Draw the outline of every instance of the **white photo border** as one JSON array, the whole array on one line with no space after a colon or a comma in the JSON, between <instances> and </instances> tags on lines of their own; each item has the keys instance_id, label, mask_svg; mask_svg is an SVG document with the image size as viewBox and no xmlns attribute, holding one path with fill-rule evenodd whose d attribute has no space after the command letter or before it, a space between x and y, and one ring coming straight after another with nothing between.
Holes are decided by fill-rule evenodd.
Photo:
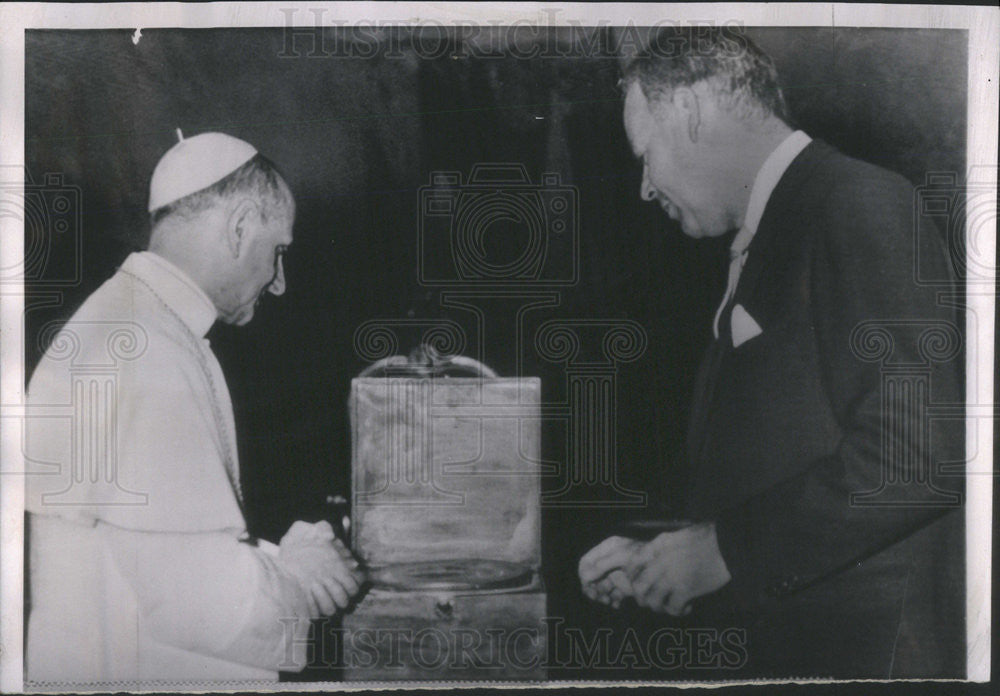
<instances>
[{"instance_id":1,"label":"white photo border","mask_svg":"<svg viewBox=\"0 0 1000 696\"><path fill-rule=\"evenodd\" d=\"M988 174L996 192L1000 79L1000 12L997 7L796 3L705 4L523 3L224 2L205 4L159 3L85 4L12 3L0 4L0 166L24 168L25 29L177 28L317 26L313 8L326 8L325 14L355 22L390 22L403 25L466 23L564 25L570 23L651 26L669 16L672 22L740 20L745 26L805 26L961 29L968 31L968 97L967 168ZM967 330L967 437L968 473L978 484L966 486L966 540L968 681L990 680L993 459L993 428L977 428L975 420L994 418L994 362L995 268L986 287L969 288ZM23 643L24 489L21 475L0 477L0 608L0 692L23 691ZM24 290L5 286L0 298L0 418L24 416ZM23 272L23 220L0 216L0 268ZM24 471L17 432L0 428L0 473ZM996 236L979 240L981 258L996 258ZM276 683L274 690L322 688L323 683Z\"/></svg>"}]
</instances>

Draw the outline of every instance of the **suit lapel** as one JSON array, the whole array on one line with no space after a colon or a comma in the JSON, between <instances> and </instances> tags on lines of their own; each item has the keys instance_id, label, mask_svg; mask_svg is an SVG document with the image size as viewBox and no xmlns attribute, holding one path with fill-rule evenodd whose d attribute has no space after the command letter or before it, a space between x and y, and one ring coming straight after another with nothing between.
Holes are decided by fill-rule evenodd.
<instances>
[{"instance_id":1,"label":"suit lapel","mask_svg":"<svg viewBox=\"0 0 1000 696\"><path fill-rule=\"evenodd\" d=\"M730 326L733 305L742 304L755 314L756 304L753 300L754 293L765 271L775 262L781 237L786 228L787 213L798 203L800 190L816 165L826 157L831 148L824 143L814 139L792 162L779 181L767 203L756 234L750 244L747 261L742 271L735 294L720 318L719 339L713 341L702 363L696 383L688 438L688 450L691 462L696 464L700 462L708 433L708 423L717 397L720 372L727 357L733 349Z\"/></svg>"},{"instance_id":2,"label":"suit lapel","mask_svg":"<svg viewBox=\"0 0 1000 696\"><path fill-rule=\"evenodd\" d=\"M828 153L829 147L820 141L814 140L793 160L780 179L766 205L755 235L748 248L748 256L733 299L733 304L742 304L746 307L753 306L752 298L763 274L781 255L779 246L782 233L787 231L788 212L800 202L800 192L812 170ZM730 339L728 349L733 348Z\"/></svg>"}]
</instances>

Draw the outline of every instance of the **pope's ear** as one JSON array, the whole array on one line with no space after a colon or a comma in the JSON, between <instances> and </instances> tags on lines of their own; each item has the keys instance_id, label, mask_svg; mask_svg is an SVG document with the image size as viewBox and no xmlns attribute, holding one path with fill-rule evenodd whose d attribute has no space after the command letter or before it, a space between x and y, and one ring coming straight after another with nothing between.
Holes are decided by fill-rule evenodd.
<instances>
[{"instance_id":1,"label":"pope's ear","mask_svg":"<svg viewBox=\"0 0 1000 696\"><path fill-rule=\"evenodd\" d=\"M259 208L256 202L248 198L240 199L231 210L227 221L226 236L228 246L233 258L238 258L241 252L249 238L249 233L252 224L256 222L259 217Z\"/></svg>"}]
</instances>

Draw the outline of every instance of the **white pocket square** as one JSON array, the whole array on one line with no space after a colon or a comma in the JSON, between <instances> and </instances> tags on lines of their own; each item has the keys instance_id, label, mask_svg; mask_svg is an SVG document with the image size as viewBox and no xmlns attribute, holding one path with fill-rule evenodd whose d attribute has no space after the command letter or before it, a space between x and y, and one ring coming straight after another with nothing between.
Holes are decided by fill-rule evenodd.
<instances>
[{"instance_id":1,"label":"white pocket square","mask_svg":"<svg viewBox=\"0 0 1000 696\"><path fill-rule=\"evenodd\" d=\"M736 304L733 309L731 317L731 331L734 348L738 347L747 341L761 334L762 328L745 309L741 304Z\"/></svg>"}]
</instances>

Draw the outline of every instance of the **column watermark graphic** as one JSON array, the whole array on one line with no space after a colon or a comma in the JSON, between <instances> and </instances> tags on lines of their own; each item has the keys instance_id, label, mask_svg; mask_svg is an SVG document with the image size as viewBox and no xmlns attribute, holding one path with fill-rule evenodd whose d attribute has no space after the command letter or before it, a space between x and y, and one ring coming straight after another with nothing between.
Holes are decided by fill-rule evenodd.
<instances>
[{"instance_id":1,"label":"column watermark graphic","mask_svg":"<svg viewBox=\"0 0 1000 696\"><path fill-rule=\"evenodd\" d=\"M941 475L963 475L962 470L942 472L942 465L954 466L955 462L931 461L933 422L954 417L955 403L934 403L932 392L933 364L953 361L961 354L963 346L962 335L956 324L938 320L874 320L860 323L850 335L851 350L858 359L879 364L880 382L881 479L877 489L853 492L850 497L851 505L879 507L952 507L962 504L962 495L938 486Z\"/></svg>"},{"instance_id":2,"label":"column watermark graphic","mask_svg":"<svg viewBox=\"0 0 1000 696\"><path fill-rule=\"evenodd\" d=\"M49 344L45 359L60 366L49 373L66 383L38 385L44 394L59 395L60 399L45 403L33 398L20 415L23 425L22 448L31 485L41 488L40 504L44 506L117 505L145 505L148 501L147 492L128 490L119 479L118 446L122 420L126 415L119 412L120 383L123 366L141 359L148 345L148 337L144 328L136 322L97 322L75 321L72 329L61 322L50 322L40 333L40 342Z\"/></svg>"},{"instance_id":3,"label":"column watermark graphic","mask_svg":"<svg viewBox=\"0 0 1000 696\"><path fill-rule=\"evenodd\" d=\"M566 378L566 393L565 416L569 432L566 473L558 488L545 494L543 504L555 506L614 507L646 505L646 494L629 490L620 483L617 455L617 391L616 376L621 363L634 361L643 355L648 342L645 330L637 322L625 320L550 320L540 327L535 338L536 351L546 359L564 366ZM581 343L589 339L599 346L599 358L586 360L581 358Z\"/></svg>"}]
</instances>

